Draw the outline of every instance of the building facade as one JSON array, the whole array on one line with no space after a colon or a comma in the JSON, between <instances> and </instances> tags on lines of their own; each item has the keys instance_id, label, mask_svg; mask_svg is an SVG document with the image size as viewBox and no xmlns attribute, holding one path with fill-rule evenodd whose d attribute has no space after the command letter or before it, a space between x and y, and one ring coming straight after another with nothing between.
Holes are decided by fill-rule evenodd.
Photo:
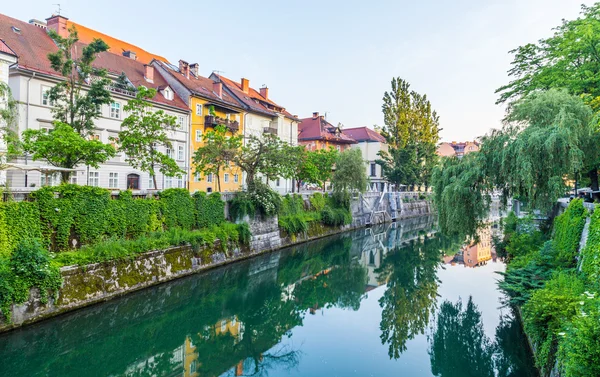
<instances>
[{"instance_id":1,"label":"building facade","mask_svg":"<svg viewBox=\"0 0 600 377\"><path fill-rule=\"evenodd\" d=\"M324 149L333 148L341 152L358 143L342 132L341 126L334 126L330 123L321 115L317 112L314 112L312 117L300 119L298 135L298 141L300 145L304 145L307 150L314 151Z\"/></svg>"},{"instance_id":2,"label":"building facade","mask_svg":"<svg viewBox=\"0 0 600 377\"><path fill-rule=\"evenodd\" d=\"M383 172L382 167L375 161L380 158L379 156L379 152L388 150L388 147L385 138L375 131L365 127L359 127L355 128L343 129L343 134L356 141L358 143L353 145L353 147L360 149L364 160L366 164L366 171L370 181L370 189L373 191L384 191L386 188L386 181L383 176Z\"/></svg>"},{"instance_id":3,"label":"building facade","mask_svg":"<svg viewBox=\"0 0 600 377\"><path fill-rule=\"evenodd\" d=\"M148 190L176 187L186 187L189 156L189 109L186 103L174 93L165 80L153 67L138 60L134 49L119 53L107 52L99 54L94 62L94 67L105 69L114 84L110 87L112 99L110 104L102 106L100 118L94 120L94 129L91 138L113 144L117 150L117 155L104 163L97 169L87 166L77 166L70 179L72 183L103 187L114 190ZM17 55L18 63L10 67L9 82L14 98L20 102L18 132L22 132L29 129L50 131L53 127L53 105L48 97L48 90L65 78L52 69L47 57L49 53L57 51L57 46L47 33L47 29L51 29L64 37L68 36L68 19L61 16L50 17L45 25L37 20L27 23L0 14L0 37ZM118 139L122 121L128 116L124 109L128 101L135 97L135 88L141 85L156 89L158 94L151 100L153 109L162 111L176 118L177 128L168 134L173 148L164 148L163 152L173 157L181 169L187 173L176 177L166 177L157 173L157 188L148 173L133 168L126 162L127 156L118 152ZM60 180L58 174L43 174L34 168L44 169L45 161L33 161L25 154L16 160L15 164L27 168L6 171L7 179L13 188L33 188L41 186L58 184ZM125 79L129 86L125 89L117 84L120 77ZM76 44L79 50L86 45L81 41ZM88 35L94 32L88 28Z\"/></svg>"},{"instance_id":4,"label":"building facade","mask_svg":"<svg viewBox=\"0 0 600 377\"><path fill-rule=\"evenodd\" d=\"M17 55L0 39L0 84L8 86L9 84L9 71L11 66L17 63ZM6 162L7 145L4 139L4 135L0 131L0 166L3 167ZM4 185L6 182L6 171L0 168L0 185ZM0 96L0 109L6 106L8 99L8 92L2 99ZM0 120L0 127L8 127L11 125L2 124L2 120Z\"/></svg>"},{"instance_id":5,"label":"building facade","mask_svg":"<svg viewBox=\"0 0 600 377\"><path fill-rule=\"evenodd\" d=\"M454 141L450 143L444 141L438 145L437 154L443 157L450 157L455 156L461 158L466 154L473 152L479 151L479 144L477 141L473 141L459 142Z\"/></svg>"},{"instance_id":6,"label":"building facade","mask_svg":"<svg viewBox=\"0 0 600 377\"><path fill-rule=\"evenodd\" d=\"M244 109L244 114L243 118L244 128L242 133L244 146L249 141L251 137L261 137L265 134L273 134L283 141L293 146L298 145L298 129L299 119L290 113L282 106L274 102L269 96L269 89L264 87L257 90L251 87L249 79L243 78L238 82L218 74L214 73L209 77L216 82L222 83L224 88L231 96L235 97ZM281 194L292 192L295 186L291 179L279 178L268 182L271 188Z\"/></svg>"}]
</instances>

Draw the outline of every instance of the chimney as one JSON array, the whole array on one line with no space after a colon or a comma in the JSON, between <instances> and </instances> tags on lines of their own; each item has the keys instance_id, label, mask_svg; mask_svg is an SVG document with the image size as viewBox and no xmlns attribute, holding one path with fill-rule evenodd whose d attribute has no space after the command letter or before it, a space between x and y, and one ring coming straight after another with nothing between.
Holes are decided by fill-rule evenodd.
<instances>
[{"instance_id":1,"label":"chimney","mask_svg":"<svg viewBox=\"0 0 600 377\"><path fill-rule=\"evenodd\" d=\"M194 63L189 66L190 68L190 72L196 77L198 77L199 65L198 63Z\"/></svg>"},{"instance_id":2,"label":"chimney","mask_svg":"<svg viewBox=\"0 0 600 377\"><path fill-rule=\"evenodd\" d=\"M154 68L152 65L146 64L143 66L145 67L145 71L144 76L146 80L146 81L151 82L153 83L154 69Z\"/></svg>"},{"instance_id":3,"label":"chimney","mask_svg":"<svg viewBox=\"0 0 600 377\"><path fill-rule=\"evenodd\" d=\"M213 90L217 95L220 99L222 96L222 83L220 82L213 82Z\"/></svg>"},{"instance_id":4,"label":"chimney","mask_svg":"<svg viewBox=\"0 0 600 377\"><path fill-rule=\"evenodd\" d=\"M130 50L123 51L123 56L127 57L133 60L137 60L137 57L135 52Z\"/></svg>"},{"instance_id":5,"label":"chimney","mask_svg":"<svg viewBox=\"0 0 600 377\"><path fill-rule=\"evenodd\" d=\"M52 15L51 17L46 19L47 23L47 30L54 30L60 37L67 38L69 34L67 26L67 22L68 18L60 15Z\"/></svg>"},{"instance_id":6,"label":"chimney","mask_svg":"<svg viewBox=\"0 0 600 377\"><path fill-rule=\"evenodd\" d=\"M268 87L265 86L265 87L260 88L260 93L263 98L268 99Z\"/></svg>"},{"instance_id":7,"label":"chimney","mask_svg":"<svg viewBox=\"0 0 600 377\"><path fill-rule=\"evenodd\" d=\"M47 29L47 25L46 22L40 20L34 19L30 19L28 23L38 27L45 29Z\"/></svg>"},{"instance_id":8,"label":"chimney","mask_svg":"<svg viewBox=\"0 0 600 377\"><path fill-rule=\"evenodd\" d=\"M313 119L315 119L319 117L319 112L313 112Z\"/></svg>"},{"instance_id":9,"label":"chimney","mask_svg":"<svg viewBox=\"0 0 600 377\"><path fill-rule=\"evenodd\" d=\"M244 93L248 93L249 89L249 80L245 78L242 78L241 81L242 90Z\"/></svg>"},{"instance_id":10,"label":"chimney","mask_svg":"<svg viewBox=\"0 0 600 377\"><path fill-rule=\"evenodd\" d=\"M189 65L186 61L180 60L179 61L179 70L185 77L189 79Z\"/></svg>"}]
</instances>

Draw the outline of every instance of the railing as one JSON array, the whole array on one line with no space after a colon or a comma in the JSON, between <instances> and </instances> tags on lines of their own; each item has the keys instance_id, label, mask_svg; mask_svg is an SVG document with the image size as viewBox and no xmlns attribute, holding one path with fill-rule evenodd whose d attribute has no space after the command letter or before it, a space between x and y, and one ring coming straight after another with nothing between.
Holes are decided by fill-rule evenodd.
<instances>
[{"instance_id":1,"label":"railing","mask_svg":"<svg viewBox=\"0 0 600 377\"><path fill-rule=\"evenodd\" d=\"M264 127L263 129L263 133L268 134L278 135L278 129L274 127Z\"/></svg>"},{"instance_id":2,"label":"railing","mask_svg":"<svg viewBox=\"0 0 600 377\"><path fill-rule=\"evenodd\" d=\"M239 122L226 119L211 115L207 115L206 117L205 115L205 126L209 127L213 127L213 128L219 125L221 125L225 127L230 131L234 133L238 131L239 131Z\"/></svg>"}]
</instances>

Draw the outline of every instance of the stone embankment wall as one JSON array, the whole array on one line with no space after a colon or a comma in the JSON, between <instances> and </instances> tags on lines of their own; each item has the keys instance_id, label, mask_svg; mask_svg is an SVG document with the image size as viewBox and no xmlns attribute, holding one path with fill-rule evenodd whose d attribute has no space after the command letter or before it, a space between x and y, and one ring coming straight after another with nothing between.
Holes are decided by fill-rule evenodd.
<instances>
[{"instance_id":1,"label":"stone embankment wall","mask_svg":"<svg viewBox=\"0 0 600 377\"><path fill-rule=\"evenodd\" d=\"M64 281L63 285L56 298L50 298L46 304L41 303L39 292L35 289L31 290L29 300L23 304L13 305L11 312L11 321L6 321L0 313L0 332L4 331L106 300L154 285L229 263L252 257L269 251L373 224L386 222L393 220L389 214L372 216L372 207L378 203L374 195L361 204L355 199L352 204L354 220L351 225L339 227L328 227L318 223L311 223L308 232L302 235L290 236L279 230L277 217L265 220L257 219L247 219L252 233L250 247L245 250L236 249L227 253L213 251L218 245L213 246L213 250L201 249L196 250L188 246L177 247L164 250L149 252L132 259L113 261L84 266L65 267L61 269ZM431 213L430 205L425 201L413 201L403 204L402 210L395 213L397 219L419 216ZM383 204L389 206L389 200Z\"/></svg>"}]
</instances>

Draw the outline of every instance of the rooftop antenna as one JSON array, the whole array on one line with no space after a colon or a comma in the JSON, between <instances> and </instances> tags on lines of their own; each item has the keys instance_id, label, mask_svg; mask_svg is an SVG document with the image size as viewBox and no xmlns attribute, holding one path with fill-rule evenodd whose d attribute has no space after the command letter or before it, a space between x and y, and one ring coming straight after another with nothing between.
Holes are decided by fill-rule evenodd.
<instances>
[{"instance_id":1,"label":"rooftop antenna","mask_svg":"<svg viewBox=\"0 0 600 377\"><path fill-rule=\"evenodd\" d=\"M224 72L226 71L214 70L211 72L215 73L220 76L222 73L226 73Z\"/></svg>"},{"instance_id":2,"label":"rooftop antenna","mask_svg":"<svg viewBox=\"0 0 600 377\"><path fill-rule=\"evenodd\" d=\"M59 3L54 4L52 5L57 5L58 7L57 11L58 15L61 15L61 9L62 11L61 4Z\"/></svg>"},{"instance_id":3,"label":"rooftop antenna","mask_svg":"<svg viewBox=\"0 0 600 377\"><path fill-rule=\"evenodd\" d=\"M325 111L324 115L324 119L327 120L328 111Z\"/></svg>"}]
</instances>

